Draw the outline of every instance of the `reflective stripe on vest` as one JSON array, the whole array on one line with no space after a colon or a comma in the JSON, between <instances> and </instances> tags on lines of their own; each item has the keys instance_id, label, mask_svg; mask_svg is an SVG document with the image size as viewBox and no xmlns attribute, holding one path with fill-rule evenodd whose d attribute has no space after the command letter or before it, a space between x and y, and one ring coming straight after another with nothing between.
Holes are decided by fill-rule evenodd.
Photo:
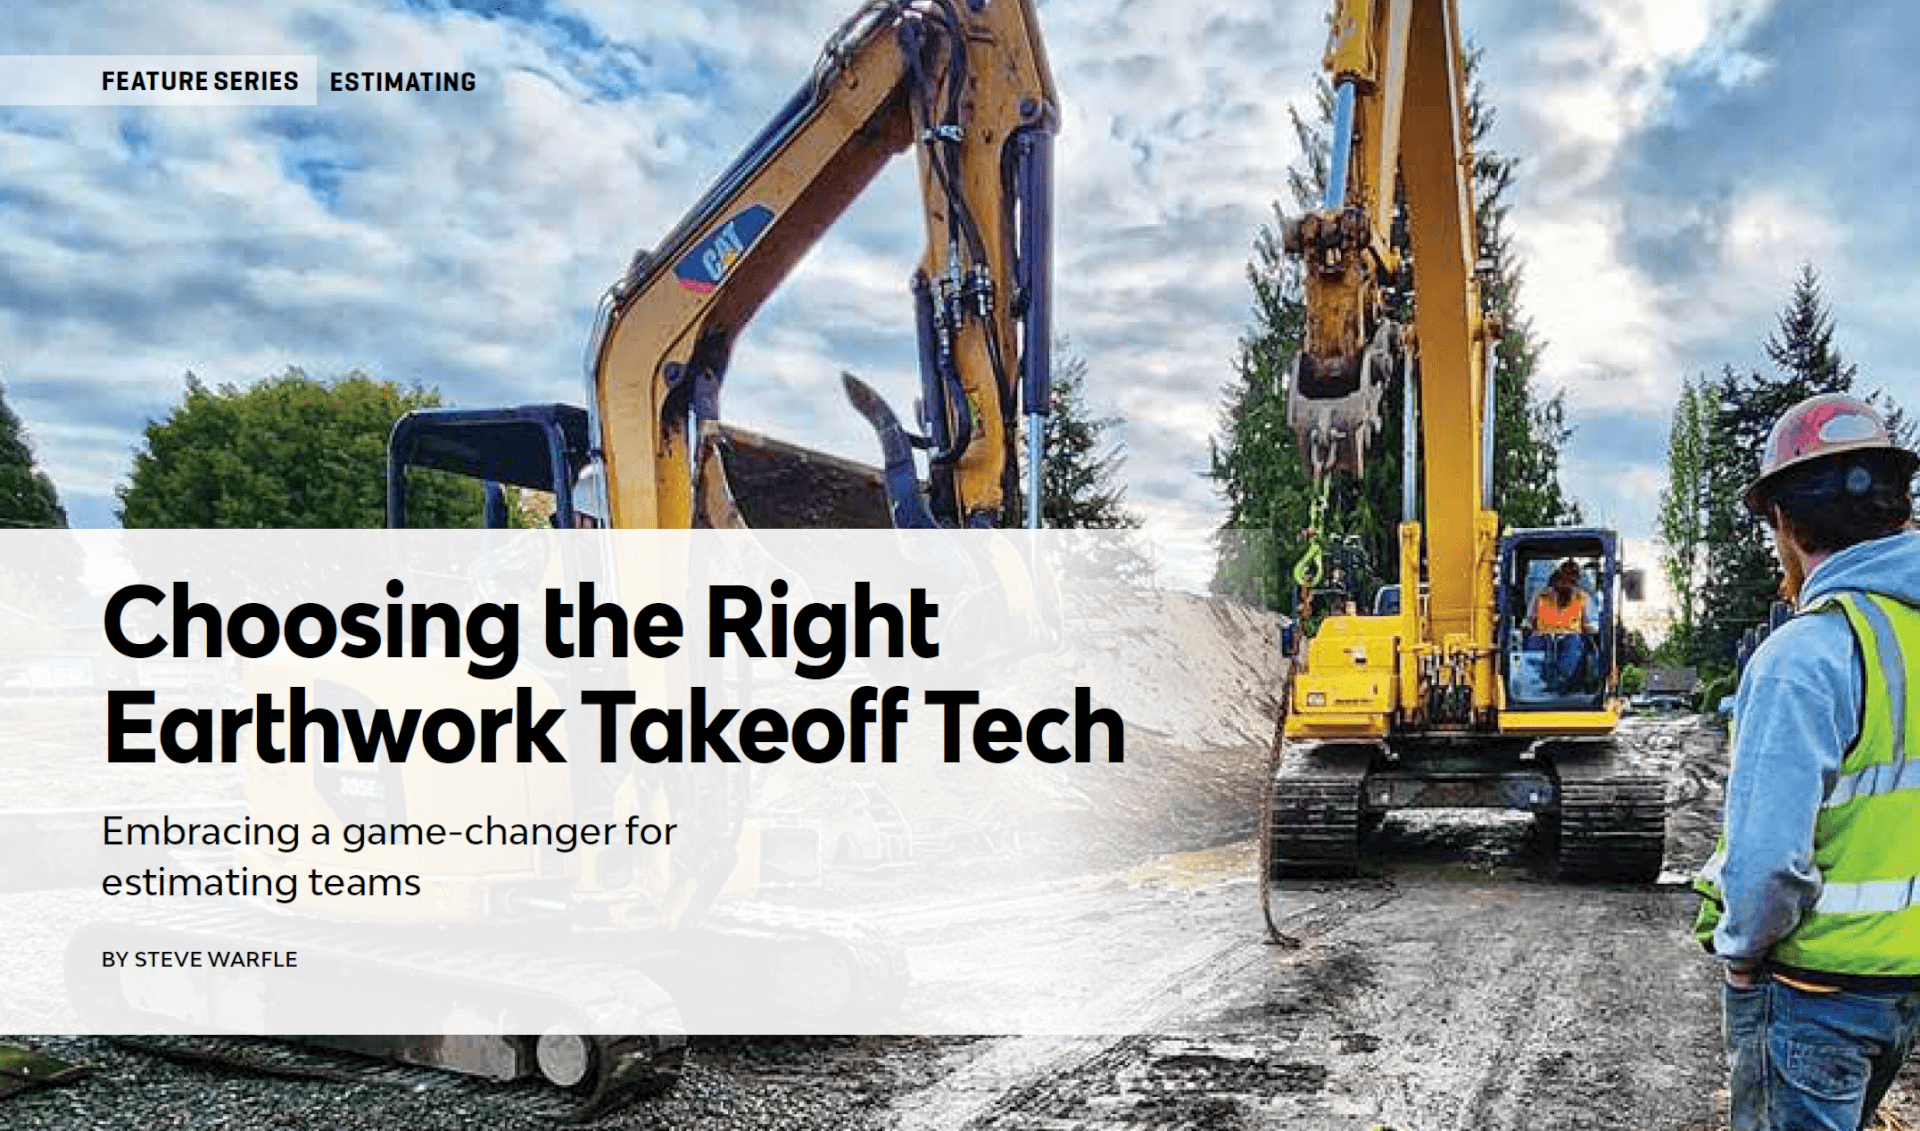
<instances>
[{"instance_id":1,"label":"reflective stripe on vest","mask_svg":"<svg viewBox=\"0 0 1920 1131\"><path fill-rule=\"evenodd\" d=\"M1859 975L1920 976L1920 760L1909 761L1908 751L1920 751L1920 713L1909 689L1920 688L1920 610L1876 594L1846 593L1829 597L1808 611L1841 610L1852 629L1863 665L1864 693L1859 735L1846 755L1815 823L1814 863L1824 881L1816 903L1793 933L1773 950L1779 961L1804 968Z\"/></svg>"},{"instance_id":2,"label":"reflective stripe on vest","mask_svg":"<svg viewBox=\"0 0 1920 1131\"><path fill-rule=\"evenodd\" d=\"M1910 877L1903 880L1873 881L1845 884L1824 884L1814 911L1820 914L1890 913L1903 910L1915 904L1916 884L1920 882L1920 877Z\"/></svg>"}]
</instances>

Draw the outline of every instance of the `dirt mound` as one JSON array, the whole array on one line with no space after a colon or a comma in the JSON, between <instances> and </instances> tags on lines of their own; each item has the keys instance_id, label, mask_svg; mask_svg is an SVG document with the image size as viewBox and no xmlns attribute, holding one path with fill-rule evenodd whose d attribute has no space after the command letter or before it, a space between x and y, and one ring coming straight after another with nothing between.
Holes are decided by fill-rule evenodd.
<instances>
[{"instance_id":1,"label":"dirt mound","mask_svg":"<svg viewBox=\"0 0 1920 1131\"><path fill-rule=\"evenodd\" d=\"M1125 763L1088 766L1092 773L1038 772L1008 784L1006 803L1031 812L1050 811L1055 845L1097 855L1150 843L1161 850L1215 845L1250 833L1257 816L1259 785L1276 725L1285 662L1278 649L1276 615L1224 599L1115 585L1089 588L1070 599L1069 645L1059 657L1039 657L1021 665L1009 682L1036 702L1071 703L1076 686L1094 687L1096 705L1114 707L1126 719Z\"/></svg>"}]
</instances>

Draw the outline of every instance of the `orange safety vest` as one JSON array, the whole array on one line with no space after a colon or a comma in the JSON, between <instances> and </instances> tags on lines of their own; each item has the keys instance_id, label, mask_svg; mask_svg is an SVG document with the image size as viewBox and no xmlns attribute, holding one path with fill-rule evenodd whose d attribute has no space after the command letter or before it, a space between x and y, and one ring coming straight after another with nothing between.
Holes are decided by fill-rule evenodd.
<instances>
[{"instance_id":1,"label":"orange safety vest","mask_svg":"<svg viewBox=\"0 0 1920 1131\"><path fill-rule=\"evenodd\" d=\"M1536 631L1561 634L1577 633L1583 630L1587 595L1579 588L1574 591L1565 607L1559 607L1554 591L1550 588L1541 593L1536 601L1535 622Z\"/></svg>"}]
</instances>

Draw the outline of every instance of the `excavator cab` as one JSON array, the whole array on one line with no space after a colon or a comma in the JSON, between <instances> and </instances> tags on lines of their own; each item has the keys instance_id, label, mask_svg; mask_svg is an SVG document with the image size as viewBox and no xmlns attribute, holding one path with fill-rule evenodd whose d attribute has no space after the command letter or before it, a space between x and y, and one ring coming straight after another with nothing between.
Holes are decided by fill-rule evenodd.
<instances>
[{"instance_id":1,"label":"excavator cab","mask_svg":"<svg viewBox=\"0 0 1920 1131\"><path fill-rule=\"evenodd\" d=\"M1498 570L1501 674L1506 692L1506 711L1591 711L1604 709L1616 683L1618 616L1623 574L1617 553L1618 537L1613 531L1595 528L1511 530L1502 541ZM1555 585L1563 575L1570 585Z\"/></svg>"}]
</instances>

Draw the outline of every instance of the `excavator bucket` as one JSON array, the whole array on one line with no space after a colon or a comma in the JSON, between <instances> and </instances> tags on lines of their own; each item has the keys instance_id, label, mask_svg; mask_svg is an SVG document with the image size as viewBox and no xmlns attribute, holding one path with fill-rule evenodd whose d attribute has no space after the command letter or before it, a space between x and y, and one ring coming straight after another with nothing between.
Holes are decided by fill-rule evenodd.
<instances>
[{"instance_id":1,"label":"excavator bucket","mask_svg":"<svg viewBox=\"0 0 1920 1131\"><path fill-rule=\"evenodd\" d=\"M1310 372L1313 363L1304 354L1295 358L1288 388L1287 423L1295 435L1298 452L1317 480L1334 469L1357 478L1363 474L1366 448L1381 426L1380 415L1388 372L1374 349L1363 350L1345 378L1328 380Z\"/></svg>"},{"instance_id":2,"label":"excavator bucket","mask_svg":"<svg viewBox=\"0 0 1920 1131\"><path fill-rule=\"evenodd\" d=\"M695 476L697 486L696 523L719 529L760 528L886 529L893 525L881 473L870 466L778 440L740 427L710 422L702 425Z\"/></svg>"}]
</instances>

